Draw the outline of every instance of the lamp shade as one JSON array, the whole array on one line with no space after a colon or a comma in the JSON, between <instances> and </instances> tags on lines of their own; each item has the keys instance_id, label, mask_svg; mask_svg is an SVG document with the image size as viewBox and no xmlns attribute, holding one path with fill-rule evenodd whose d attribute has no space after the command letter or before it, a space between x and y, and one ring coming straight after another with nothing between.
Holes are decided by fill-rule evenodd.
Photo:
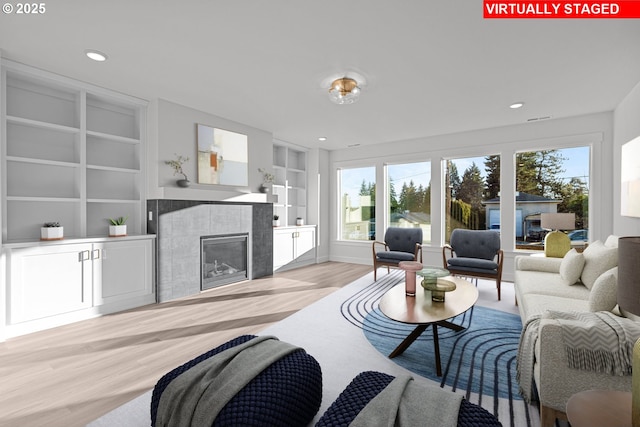
<instances>
[{"instance_id":1,"label":"lamp shade","mask_svg":"<svg viewBox=\"0 0 640 427\"><path fill-rule=\"evenodd\" d=\"M640 316L640 236L633 237L620 237L618 243L618 274L617 301L622 313L626 315L630 313L636 316Z\"/></svg>"},{"instance_id":2,"label":"lamp shade","mask_svg":"<svg viewBox=\"0 0 640 427\"><path fill-rule=\"evenodd\" d=\"M541 227L545 229L560 230L575 230L575 213L541 213Z\"/></svg>"}]
</instances>

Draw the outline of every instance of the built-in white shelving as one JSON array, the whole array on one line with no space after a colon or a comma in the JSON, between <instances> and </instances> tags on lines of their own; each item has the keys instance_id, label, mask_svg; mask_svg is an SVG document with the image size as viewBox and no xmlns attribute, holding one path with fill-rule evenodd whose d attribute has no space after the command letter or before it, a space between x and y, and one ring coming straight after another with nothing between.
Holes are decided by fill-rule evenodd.
<instances>
[{"instance_id":1,"label":"built-in white shelving","mask_svg":"<svg viewBox=\"0 0 640 427\"><path fill-rule=\"evenodd\" d=\"M128 234L141 234L145 228L144 213L144 152L146 121L146 101L116 93L6 60L2 64L2 81L4 97L2 116L5 131L2 136L3 202L3 242L39 240L39 227L45 222L58 220L65 228L65 238L81 238L107 235L109 217L127 216Z\"/></svg>"},{"instance_id":2,"label":"built-in white shelving","mask_svg":"<svg viewBox=\"0 0 640 427\"><path fill-rule=\"evenodd\" d=\"M275 196L274 209L274 214L279 215L282 225L296 225L296 218L302 218L306 221L307 207L307 152L300 149L293 148L287 145L281 145L274 142L273 153L273 167L275 179L273 186L273 195Z\"/></svg>"}]
</instances>

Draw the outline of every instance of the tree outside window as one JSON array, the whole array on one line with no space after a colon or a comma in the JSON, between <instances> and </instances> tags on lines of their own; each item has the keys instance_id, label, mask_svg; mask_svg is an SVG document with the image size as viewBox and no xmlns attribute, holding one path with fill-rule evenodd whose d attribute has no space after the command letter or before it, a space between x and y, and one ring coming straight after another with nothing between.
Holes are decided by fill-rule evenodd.
<instances>
[{"instance_id":1,"label":"tree outside window","mask_svg":"<svg viewBox=\"0 0 640 427\"><path fill-rule=\"evenodd\" d=\"M389 210L388 214L389 220L389 226L398 227L419 227L423 229L423 243L429 243L431 239L431 162L416 162L410 163L386 165L388 181L387 185L389 198L388 202Z\"/></svg>"},{"instance_id":2,"label":"tree outside window","mask_svg":"<svg viewBox=\"0 0 640 427\"><path fill-rule=\"evenodd\" d=\"M340 235L342 240L353 240L358 241L375 239L375 199L376 195L375 174L375 167L365 167L363 168L344 168L339 170L340 191L341 197L340 205L341 215L341 225Z\"/></svg>"}]
</instances>

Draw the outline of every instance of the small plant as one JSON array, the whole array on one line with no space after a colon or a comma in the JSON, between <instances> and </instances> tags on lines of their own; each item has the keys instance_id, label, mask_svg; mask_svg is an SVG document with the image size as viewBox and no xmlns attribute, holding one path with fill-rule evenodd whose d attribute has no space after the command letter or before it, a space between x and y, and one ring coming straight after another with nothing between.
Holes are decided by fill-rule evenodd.
<instances>
[{"instance_id":1,"label":"small plant","mask_svg":"<svg viewBox=\"0 0 640 427\"><path fill-rule=\"evenodd\" d=\"M275 215L274 214L273 219L277 221L278 219L279 221L279 215Z\"/></svg>"},{"instance_id":2,"label":"small plant","mask_svg":"<svg viewBox=\"0 0 640 427\"><path fill-rule=\"evenodd\" d=\"M109 223L114 226L118 226L125 225L126 221L127 221L128 217L117 217L119 218L108 219Z\"/></svg>"},{"instance_id":3,"label":"small plant","mask_svg":"<svg viewBox=\"0 0 640 427\"><path fill-rule=\"evenodd\" d=\"M263 183L266 184L270 183L274 183L275 179L275 176L271 173L262 168L259 168L258 170L263 176Z\"/></svg>"},{"instance_id":4,"label":"small plant","mask_svg":"<svg viewBox=\"0 0 640 427\"><path fill-rule=\"evenodd\" d=\"M182 167L189 159L189 157L184 157L180 155L175 154L176 158L175 160L171 160L165 161L165 165L166 164L170 166L174 169L174 177L176 174L180 174L185 178L183 179L188 180L187 176L184 172Z\"/></svg>"},{"instance_id":5,"label":"small plant","mask_svg":"<svg viewBox=\"0 0 640 427\"><path fill-rule=\"evenodd\" d=\"M58 222L45 222L43 225L43 227L48 228L53 228L60 227L60 223Z\"/></svg>"}]
</instances>

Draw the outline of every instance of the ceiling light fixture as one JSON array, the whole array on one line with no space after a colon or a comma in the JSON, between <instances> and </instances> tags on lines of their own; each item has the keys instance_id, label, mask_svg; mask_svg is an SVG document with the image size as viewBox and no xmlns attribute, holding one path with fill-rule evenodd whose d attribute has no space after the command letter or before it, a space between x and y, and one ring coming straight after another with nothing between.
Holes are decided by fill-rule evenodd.
<instances>
[{"instance_id":1,"label":"ceiling light fixture","mask_svg":"<svg viewBox=\"0 0 640 427\"><path fill-rule=\"evenodd\" d=\"M518 109L523 107L524 106L524 102L518 102L511 104L509 107L512 109Z\"/></svg>"},{"instance_id":2,"label":"ceiling light fixture","mask_svg":"<svg viewBox=\"0 0 640 427\"><path fill-rule=\"evenodd\" d=\"M333 81L329 90L329 98L335 103L340 105L347 104L351 104L357 101L361 91L356 80L344 77Z\"/></svg>"},{"instance_id":3,"label":"ceiling light fixture","mask_svg":"<svg viewBox=\"0 0 640 427\"><path fill-rule=\"evenodd\" d=\"M327 137L319 137L318 140L322 142L326 141L327 139Z\"/></svg>"},{"instance_id":4,"label":"ceiling light fixture","mask_svg":"<svg viewBox=\"0 0 640 427\"><path fill-rule=\"evenodd\" d=\"M107 55L101 52L96 50L88 49L89 50L85 50L85 52L86 56L95 61L99 62L103 62L107 60Z\"/></svg>"}]
</instances>

